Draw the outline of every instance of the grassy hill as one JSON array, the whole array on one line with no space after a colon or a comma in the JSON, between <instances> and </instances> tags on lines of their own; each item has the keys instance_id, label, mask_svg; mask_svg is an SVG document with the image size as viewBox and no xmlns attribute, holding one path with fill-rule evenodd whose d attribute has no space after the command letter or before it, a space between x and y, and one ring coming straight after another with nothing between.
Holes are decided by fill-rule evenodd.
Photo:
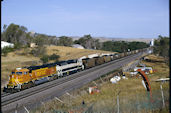
<instances>
[{"instance_id":1,"label":"grassy hill","mask_svg":"<svg viewBox=\"0 0 171 113\"><path fill-rule=\"evenodd\" d=\"M28 49L24 49L18 50L14 52L9 53L6 57L2 56L1 57L1 78L2 86L3 88L3 84L8 80L8 76L14 68L21 67L33 65L33 64L38 65L42 64L39 57L35 57L32 55L27 53L33 49L29 48L26 48ZM80 58L80 57L90 55L88 54L103 53L110 53L112 52L98 50L94 50L80 49L70 47L60 46L46 46L47 50L47 54L49 55L56 54L60 56L59 60L64 60ZM22 54L25 53L27 54Z\"/></svg>"},{"instance_id":2,"label":"grassy hill","mask_svg":"<svg viewBox=\"0 0 171 113\"><path fill-rule=\"evenodd\" d=\"M75 59L79 58L83 56L87 56L91 54L100 53L111 53L113 52L99 50L95 50L81 49L74 48L70 47L60 46L48 46L47 49L47 53L48 55L52 55L54 53L60 55L60 59L59 60Z\"/></svg>"}]
</instances>

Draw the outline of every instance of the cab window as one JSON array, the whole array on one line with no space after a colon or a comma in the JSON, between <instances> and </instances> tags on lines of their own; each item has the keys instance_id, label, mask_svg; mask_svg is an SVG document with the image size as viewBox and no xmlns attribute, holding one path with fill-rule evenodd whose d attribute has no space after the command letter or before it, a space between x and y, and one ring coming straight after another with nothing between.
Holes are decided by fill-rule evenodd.
<instances>
[{"instance_id":1,"label":"cab window","mask_svg":"<svg viewBox=\"0 0 171 113\"><path fill-rule=\"evenodd\" d=\"M10 73L13 74L15 74L15 72Z\"/></svg>"},{"instance_id":2,"label":"cab window","mask_svg":"<svg viewBox=\"0 0 171 113\"><path fill-rule=\"evenodd\" d=\"M24 75L27 75L27 72L24 72Z\"/></svg>"},{"instance_id":3,"label":"cab window","mask_svg":"<svg viewBox=\"0 0 171 113\"><path fill-rule=\"evenodd\" d=\"M17 75L22 75L22 72L16 72Z\"/></svg>"}]
</instances>

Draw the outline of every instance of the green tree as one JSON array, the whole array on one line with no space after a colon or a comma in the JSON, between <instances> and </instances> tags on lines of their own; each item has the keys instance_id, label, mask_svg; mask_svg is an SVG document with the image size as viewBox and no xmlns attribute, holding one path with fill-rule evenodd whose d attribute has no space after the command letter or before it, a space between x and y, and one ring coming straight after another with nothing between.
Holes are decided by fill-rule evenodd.
<instances>
[{"instance_id":1,"label":"green tree","mask_svg":"<svg viewBox=\"0 0 171 113\"><path fill-rule=\"evenodd\" d=\"M154 53L159 55L160 56L164 57L166 62L169 60L169 40L170 42L169 37L164 37L160 35L159 36L157 40L155 40L154 45Z\"/></svg>"},{"instance_id":2,"label":"green tree","mask_svg":"<svg viewBox=\"0 0 171 113\"><path fill-rule=\"evenodd\" d=\"M91 35L89 34L90 35L85 35L79 39L74 42L75 44L79 44L83 46L84 48L89 49L100 49L101 47L101 45L98 39L93 39Z\"/></svg>"},{"instance_id":3,"label":"green tree","mask_svg":"<svg viewBox=\"0 0 171 113\"><path fill-rule=\"evenodd\" d=\"M64 36L61 36L60 38L59 36L58 45L65 46L72 46L73 42L72 38Z\"/></svg>"},{"instance_id":4,"label":"green tree","mask_svg":"<svg viewBox=\"0 0 171 113\"><path fill-rule=\"evenodd\" d=\"M29 35L31 34L29 33L28 34L27 32L26 37L28 48L33 41L33 37Z\"/></svg>"},{"instance_id":5,"label":"green tree","mask_svg":"<svg viewBox=\"0 0 171 113\"><path fill-rule=\"evenodd\" d=\"M99 39L94 39L94 48L99 50L100 48L101 50L102 45L99 41Z\"/></svg>"},{"instance_id":6,"label":"green tree","mask_svg":"<svg viewBox=\"0 0 171 113\"><path fill-rule=\"evenodd\" d=\"M149 44L145 43L146 42L142 42L132 41L134 42L129 42L128 44L128 48L132 50L135 50L149 47Z\"/></svg>"},{"instance_id":7,"label":"green tree","mask_svg":"<svg viewBox=\"0 0 171 113\"><path fill-rule=\"evenodd\" d=\"M40 58L40 59L43 63L47 63L49 60L49 56L47 55L45 55Z\"/></svg>"},{"instance_id":8,"label":"green tree","mask_svg":"<svg viewBox=\"0 0 171 113\"><path fill-rule=\"evenodd\" d=\"M103 43L103 45L102 50L109 51L113 51L114 45L112 41L107 41Z\"/></svg>"},{"instance_id":9,"label":"green tree","mask_svg":"<svg viewBox=\"0 0 171 113\"><path fill-rule=\"evenodd\" d=\"M46 51L46 47L42 46L38 46L38 47L32 49L30 53L31 54L36 57L41 57L45 55L46 55L47 49Z\"/></svg>"},{"instance_id":10,"label":"green tree","mask_svg":"<svg viewBox=\"0 0 171 113\"><path fill-rule=\"evenodd\" d=\"M23 26L21 26L11 23L7 28L7 25L4 25L3 30L2 40L4 40L4 41L16 44L21 43L19 44L26 45L27 43L26 36L27 28Z\"/></svg>"},{"instance_id":11,"label":"green tree","mask_svg":"<svg viewBox=\"0 0 171 113\"><path fill-rule=\"evenodd\" d=\"M5 46L2 50L1 48L1 55L7 56L8 53L14 51L14 48L6 46L6 48Z\"/></svg>"},{"instance_id":12,"label":"green tree","mask_svg":"<svg viewBox=\"0 0 171 113\"><path fill-rule=\"evenodd\" d=\"M59 55L53 54L50 56L49 55L49 59L52 60L59 61L57 60L61 57Z\"/></svg>"},{"instance_id":13,"label":"green tree","mask_svg":"<svg viewBox=\"0 0 171 113\"><path fill-rule=\"evenodd\" d=\"M47 40L47 37L46 36L41 34L42 35L38 35L34 38L34 42L37 43L35 44L41 47L45 45Z\"/></svg>"},{"instance_id":14,"label":"green tree","mask_svg":"<svg viewBox=\"0 0 171 113\"><path fill-rule=\"evenodd\" d=\"M115 42L111 41L105 41L107 42L103 42L102 50L110 51L119 52L126 52L129 50L127 49L134 50L145 48L150 46L149 45L143 42L132 42L118 41L113 41Z\"/></svg>"}]
</instances>

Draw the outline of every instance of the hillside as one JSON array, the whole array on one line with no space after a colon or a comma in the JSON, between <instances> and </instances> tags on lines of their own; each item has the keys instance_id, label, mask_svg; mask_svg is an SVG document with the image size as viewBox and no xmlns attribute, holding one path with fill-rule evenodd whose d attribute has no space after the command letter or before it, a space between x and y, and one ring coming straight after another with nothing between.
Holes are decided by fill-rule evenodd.
<instances>
[{"instance_id":1,"label":"hillside","mask_svg":"<svg viewBox=\"0 0 171 113\"><path fill-rule=\"evenodd\" d=\"M54 53L60 55L60 59L58 60L63 60L72 59L81 58L79 57L86 56L91 54L100 53L111 53L113 52L99 50L95 50L81 49L74 48L70 47L60 46L49 46L48 45L47 50L48 55L52 55Z\"/></svg>"},{"instance_id":2,"label":"hillside","mask_svg":"<svg viewBox=\"0 0 171 113\"><path fill-rule=\"evenodd\" d=\"M2 81L1 87L3 87L3 84L8 80L8 76L14 68L21 67L33 65L39 65L43 63L41 62L39 57L35 57L29 54L22 54L24 53L28 53L33 49L29 48L28 49L24 49L18 50L14 52L9 53L6 57L2 56L1 57L1 83ZM47 53L48 55L52 55L54 53L60 56L59 60L64 60L80 58L80 57L90 55L88 54L103 53L110 53L112 52L98 50L94 50L80 49L70 47L58 46L47 46Z\"/></svg>"}]
</instances>

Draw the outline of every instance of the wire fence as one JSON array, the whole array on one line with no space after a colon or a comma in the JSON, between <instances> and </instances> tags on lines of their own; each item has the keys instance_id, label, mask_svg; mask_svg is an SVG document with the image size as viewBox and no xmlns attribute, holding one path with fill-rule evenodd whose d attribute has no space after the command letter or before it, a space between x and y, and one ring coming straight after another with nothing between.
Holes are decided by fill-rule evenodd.
<instances>
[{"instance_id":1,"label":"wire fence","mask_svg":"<svg viewBox=\"0 0 171 113\"><path fill-rule=\"evenodd\" d=\"M165 108L169 109L169 90L157 90L152 92L152 99L149 92L147 92L139 94L135 94L131 96L123 96L119 95L111 99L107 99L99 100L93 103L89 103L89 104L86 103L83 105L72 107L71 109L63 110L57 109L59 110L53 109L48 113L138 113L151 112L156 110L165 109ZM163 91L163 97L161 92L161 91ZM163 102L164 100L164 104Z\"/></svg>"}]
</instances>

